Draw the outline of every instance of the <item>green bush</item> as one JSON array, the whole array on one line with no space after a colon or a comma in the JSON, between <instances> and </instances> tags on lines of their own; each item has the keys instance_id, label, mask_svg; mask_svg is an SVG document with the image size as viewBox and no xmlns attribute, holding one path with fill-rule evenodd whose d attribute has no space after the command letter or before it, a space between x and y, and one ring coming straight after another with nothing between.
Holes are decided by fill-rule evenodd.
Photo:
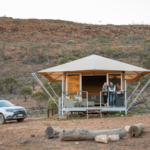
<instances>
[{"instance_id":1,"label":"green bush","mask_svg":"<svg viewBox=\"0 0 150 150\"><path fill-rule=\"evenodd\" d=\"M24 53L19 54L20 58L24 58L26 56L26 52L22 52Z\"/></svg>"},{"instance_id":2,"label":"green bush","mask_svg":"<svg viewBox=\"0 0 150 150\"><path fill-rule=\"evenodd\" d=\"M148 105L148 103L146 102L143 104Z\"/></svg>"},{"instance_id":3,"label":"green bush","mask_svg":"<svg viewBox=\"0 0 150 150\"><path fill-rule=\"evenodd\" d=\"M36 100L42 102L40 101L48 100L48 95L46 93L42 91L40 91L33 93L31 96L31 98L34 98Z\"/></svg>"},{"instance_id":4,"label":"green bush","mask_svg":"<svg viewBox=\"0 0 150 150\"><path fill-rule=\"evenodd\" d=\"M24 44L22 43L20 43L20 48L23 48L24 46Z\"/></svg>"},{"instance_id":5,"label":"green bush","mask_svg":"<svg viewBox=\"0 0 150 150\"><path fill-rule=\"evenodd\" d=\"M61 58L61 61L60 59L59 64L63 64L68 62L68 56L63 57L65 58Z\"/></svg>"},{"instance_id":6,"label":"green bush","mask_svg":"<svg viewBox=\"0 0 150 150\"><path fill-rule=\"evenodd\" d=\"M72 40L70 40L66 43L69 44L76 44L76 41Z\"/></svg>"},{"instance_id":7,"label":"green bush","mask_svg":"<svg viewBox=\"0 0 150 150\"><path fill-rule=\"evenodd\" d=\"M5 52L4 56L4 60L7 60L12 58L12 57L9 52Z\"/></svg>"},{"instance_id":8,"label":"green bush","mask_svg":"<svg viewBox=\"0 0 150 150\"><path fill-rule=\"evenodd\" d=\"M70 55L69 60L75 60L78 59L74 56L71 56Z\"/></svg>"},{"instance_id":9,"label":"green bush","mask_svg":"<svg viewBox=\"0 0 150 150\"><path fill-rule=\"evenodd\" d=\"M101 42L105 42L103 43L108 42L109 42L108 37L109 39L109 36L104 34L100 34L100 38L99 38Z\"/></svg>"},{"instance_id":10,"label":"green bush","mask_svg":"<svg viewBox=\"0 0 150 150\"><path fill-rule=\"evenodd\" d=\"M29 57L27 56L26 55L23 59L23 64L28 64L29 62Z\"/></svg>"},{"instance_id":11,"label":"green bush","mask_svg":"<svg viewBox=\"0 0 150 150\"><path fill-rule=\"evenodd\" d=\"M51 99L49 99L46 106L47 109L52 108L58 108L54 101ZM58 100L54 99L56 102L58 105ZM58 110L57 111L58 113Z\"/></svg>"},{"instance_id":12,"label":"green bush","mask_svg":"<svg viewBox=\"0 0 150 150\"><path fill-rule=\"evenodd\" d=\"M34 56L31 58L31 62L35 63L38 62L39 59L38 56Z\"/></svg>"},{"instance_id":13,"label":"green bush","mask_svg":"<svg viewBox=\"0 0 150 150\"><path fill-rule=\"evenodd\" d=\"M20 54L21 54L21 50L19 50L15 53Z\"/></svg>"}]
</instances>

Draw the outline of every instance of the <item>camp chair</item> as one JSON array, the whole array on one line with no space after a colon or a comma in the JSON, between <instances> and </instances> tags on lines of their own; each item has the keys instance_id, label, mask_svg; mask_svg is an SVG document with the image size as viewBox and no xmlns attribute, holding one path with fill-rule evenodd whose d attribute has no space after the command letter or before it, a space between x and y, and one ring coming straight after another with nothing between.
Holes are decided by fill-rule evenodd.
<instances>
[{"instance_id":1,"label":"camp chair","mask_svg":"<svg viewBox=\"0 0 150 150\"><path fill-rule=\"evenodd\" d=\"M74 98L77 99L78 99L79 105L81 107L87 107L87 99L83 99L81 95L75 94L74 93ZM88 102L88 106L90 106L94 107L94 102Z\"/></svg>"},{"instance_id":2,"label":"camp chair","mask_svg":"<svg viewBox=\"0 0 150 150\"><path fill-rule=\"evenodd\" d=\"M64 94L64 107L78 107L78 100L77 99L73 99L71 98L66 94Z\"/></svg>"}]
</instances>

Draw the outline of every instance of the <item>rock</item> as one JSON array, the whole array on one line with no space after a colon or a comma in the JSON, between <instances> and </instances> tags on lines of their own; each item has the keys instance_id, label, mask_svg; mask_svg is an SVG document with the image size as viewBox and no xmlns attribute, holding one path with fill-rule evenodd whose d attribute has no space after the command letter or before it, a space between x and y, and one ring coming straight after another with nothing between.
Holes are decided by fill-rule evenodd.
<instances>
[{"instance_id":1,"label":"rock","mask_svg":"<svg viewBox=\"0 0 150 150\"><path fill-rule=\"evenodd\" d=\"M78 143L80 142L75 142L76 145L80 144Z\"/></svg>"},{"instance_id":2,"label":"rock","mask_svg":"<svg viewBox=\"0 0 150 150\"><path fill-rule=\"evenodd\" d=\"M105 134L101 134L103 135L99 135L95 137L95 141L98 142L104 143L108 143L109 140L107 135Z\"/></svg>"},{"instance_id":3,"label":"rock","mask_svg":"<svg viewBox=\"0 0 150 150\"><path fill-rule=\"evenodd\" d=\"M59 119L67 119L67 116L59 116Z\"/></svg>"},{"instance_id":4,"label":"rock","mask_svg":"<svg viewBox=\"0 0 150 150\"><path fill-rule=\"evenodd\" d=\"M23 140L25 141L21 142L21 144L25 144L29 142L29 140Z\"/></svg>"}]
</instances>

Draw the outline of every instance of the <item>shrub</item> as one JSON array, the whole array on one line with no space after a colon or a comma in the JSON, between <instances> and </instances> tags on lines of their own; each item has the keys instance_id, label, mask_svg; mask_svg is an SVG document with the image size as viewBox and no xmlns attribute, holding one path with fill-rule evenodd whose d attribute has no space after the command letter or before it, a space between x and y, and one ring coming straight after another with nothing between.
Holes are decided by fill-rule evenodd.
<instances>
[{"instance_id":1,"label":"shrub","mask_svg":"<svg viewBox=\"0 0 150 150\"><path fill-rule=\"evenodd\" d=\"M17 48L12 48L12 51L15 51L16 49Z\"/></svg>"},{"instance_id":2,"label":"shrub","mask_svg":"<svg viewBox=\"0 0 150 150\"><path fill-rule=\"evenodd\" d=\"M95 47L98 43L97 39L94 39L92 42L93 45L94 43Z\"/></svg>"},{"instance_id":3,"label":"shrub","mask_svg":"<svg viewBox=\"0 0 150 150\"><path fill-rule=\"evenodd\" d=\"M109 39L108 41L109 36L104 34L100 34L100 41L106 43L104 42L109 42Z\"/></svg>"},{"instance_id":4,"label":"shrub","mask_svg":"<svg viewBox=\"0 0 150 150\"><path fill-rule=\"evenodd\" d=\"M31 62L36 63L34 62L38 62L39 59L38 56L34 56L31 58Z\"/></svg>"},{"instance_id":5,"label":"shrub","mask_svg":"<svg viewBox=\"0 0 150 150\"><path fill-rule=\"evenodd\" d=\"M76 44L76 41L72 40L70 40L66 43L69 44Z\"/></svg>"},{"instance_id":6,"label":"shrub","mask_svg":"<svg viewBox=\"0 0 150 150\"><path fill-rule=\"evenodd\" d=\"M148 105L148 103L146 102L143 104Z\"/></svg>"},{"instance_id":7,"label":"shrub","mask_svg":"<svg viewBox=\"0 0 150 150\"><path fill-rule=\"evenodd\" d=\"M20 56L20 58L22 58L26 56L26 53L24 52L18 56Z\"/></svg>"},{"instance_id":8,"label":"shrub","mask_svg":"<svg viewBox=\"0 0 150 150\"><path fill-rule=\"evenodd\" d=\"M63 57L65 58L61 58L61 61L60 59L59 64L63 64L68 62L68 56Z\"/></svg>"},{"instance_id":9,"label":"shrub","mask_svg":"<svg viewBox=\"0 0 150 150\"><path fill-rule=\"evenodd\" d=\"M21 54L21 50L19 50L15 53L20 54Z\"/></svg>"},{"instance_id":10,"label":"shrub","mask_svg":"<svg viewBox=\"0 0 150 150\"><path fill-rule=\"evenodd\" d=\"M74 56L71 56L70 55L69 60L75 60L78 59Z\"/></svg>"},{"instance_id":11,"label":"shrub","mask_svg":"<svg viewBox=\"0 0 150 150\"><path fill-rule=\"evenodd\" d=\"M55 103L56 102L58 105L58 100L54 99L56 101L54 102L52 99L49 99L46 106L47 109L52 108L58 108L56 104Z\"/></svg>"},{"instance_id":12,"label":"shrub","mask_svg":"<svg viewBox=\"0 0 150 150\"><path fill-rule=\"evenodd\" d=\"M33 98L38 101L40 102L44 100L48 100L48 95L42 91L40 91L33 93L31 96L31 98Z\"/></svg>"},{"instance_id":13,"label":"shrub","mask_svg":"<svg viewBox=\"0 0 150 150\"><path fill-rule=\"evenodd\" d=\"M23 59L23 64L25 64L29 63L29 57L27 56L26 55Z\"/></svg>"},{"instance_id":14,"label":"shrub","mask_svg":"<svg viewBox=\"0 0 150 150\"><path fill-rule=\"evenodd\" d=\"M23 43L20 43L20 48L23 48L24 47Z\"/></svg>"},{"instance_id":15,"label":"shrub","mask_svg":"<svg viewBox=\"0 0 150 150\"><path fill-rule=\"evenodd\" d=\"M71 51L69 52L75 56L79 57L79 56L81 53L80 49L74 49Z\"/></svg>"},{"instance_id":16,"label":"shrub","mask_svg":"<svg viewBox=\"0 0 150 150\"><path fill-rule=\"evenodd\" d=\"M4 60L7 60L12 58L10 55L10 53L6 52L5 52L4 56Z\"/></svg>"}]
</instances>

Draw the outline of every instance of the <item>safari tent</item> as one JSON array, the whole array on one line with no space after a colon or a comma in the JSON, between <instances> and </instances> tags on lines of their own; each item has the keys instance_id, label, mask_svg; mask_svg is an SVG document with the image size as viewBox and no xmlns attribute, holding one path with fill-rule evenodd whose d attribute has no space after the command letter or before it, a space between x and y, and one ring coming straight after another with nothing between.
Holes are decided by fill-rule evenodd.
<instances>
[{"instance_id":1,"label":"safari tent","mask_svg":"<svg viewBox=\"0 0 150 150\"><path fill-rule=\"evenodd\" d=\"M44 76L50 80L50 82L62 82L62 97L59 98L56 93L58 91L53 91L59 99L59 112L63 115L65 111L69 112L73 111L86 111L86 109L100 109L103 111L123 111L127 112L129 108L132 104L127 108L127 86L126 81L137 81L143 76L150 73L150 70L145 69L125 63L117 61L111 59L96 55L92 55L83 58L50 68L33 73L32 74L39 83L45 90L51 98L55 101L51 95L43 85L41 81L38 78L36 74L40 74ZM103 83L106 82L109 84L109 82L113 82L116 87L116 95L121 93L123 103L120 105L114 105L114 107L109 107L109 97L108 95L107 106L104 106L102 90ZM148 85L150 81L148 81L144 88ZM133 91L133 93L138 87ZM134 101L136 101L137 96Z\"/></svg>"}]
</instances>

